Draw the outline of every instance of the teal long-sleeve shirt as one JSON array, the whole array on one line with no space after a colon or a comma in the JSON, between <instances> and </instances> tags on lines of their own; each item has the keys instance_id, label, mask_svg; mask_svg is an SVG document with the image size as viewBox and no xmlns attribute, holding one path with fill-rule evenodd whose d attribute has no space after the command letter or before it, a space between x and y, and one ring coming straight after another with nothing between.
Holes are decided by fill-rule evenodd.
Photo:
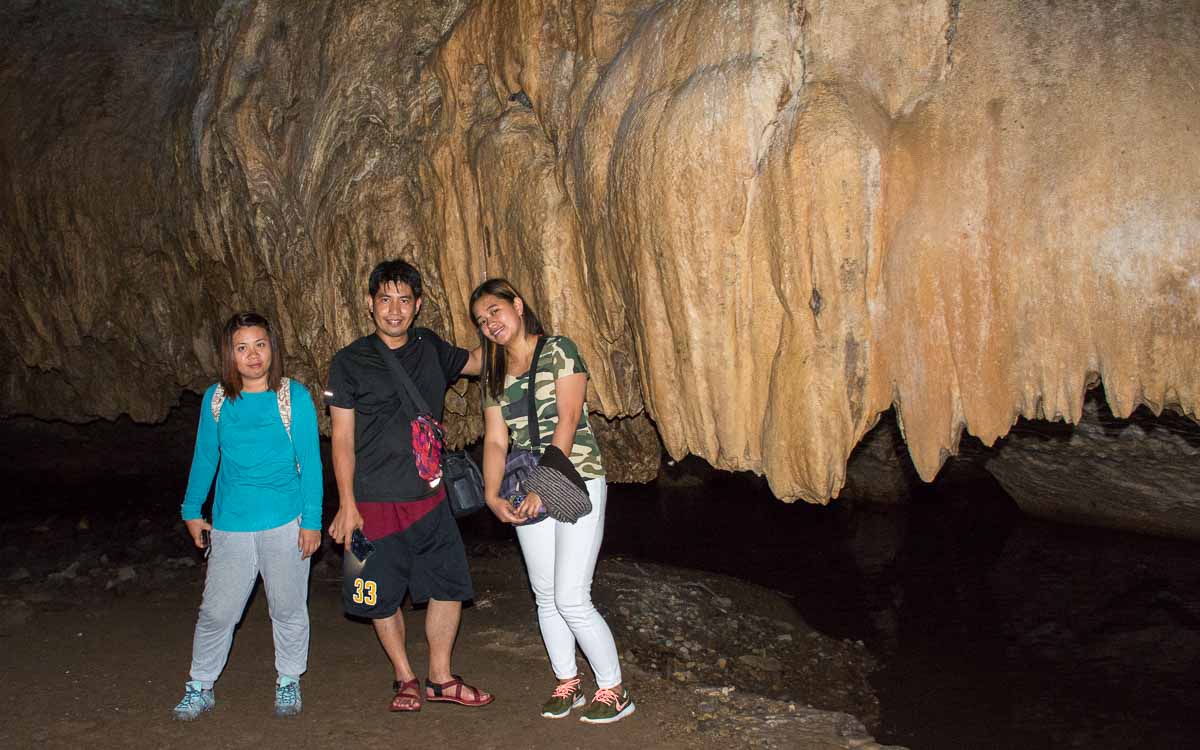
<instances>
[{"instance_id":1,"label":"teal long-sleeve shirt","mask_svg":"<svg viewBox=\"0 0 1200 750\"><path fill-rule=\"evenodd\" d=\"M320 530L323 483L316 412L310 395L302 385L292 379L290 383L292 412L291 441L284 427L275 392L243 393L236 399L225 399L218 422L214 420L210 406L216 385L207 388L202 402L194 454L182 508L182 519L188 520L200 518L202 506L216 476L212 520L214 528L224 531L260 531L278 527L300 516L302 529Z\"/></svg>"}]
</instances>

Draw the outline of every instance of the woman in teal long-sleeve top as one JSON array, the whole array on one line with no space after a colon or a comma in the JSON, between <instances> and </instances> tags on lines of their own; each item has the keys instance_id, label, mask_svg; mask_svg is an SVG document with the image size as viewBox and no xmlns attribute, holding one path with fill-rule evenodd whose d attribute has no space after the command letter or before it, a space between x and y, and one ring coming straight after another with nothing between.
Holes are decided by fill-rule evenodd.
<instances>
[{"instance_id":1,"label":"woman in teal long-sleeve top","mask_svg":"<svg viewBox=\"0 0 1200 750\"><path fill-rule=\"evenodd\" d=\"M275 713L284 717L298 714L302 707L299 679L306 670L310 633L307 606L307 585L311 556L320 544L323 483L316 414L311 397L302 385L283 376L282 359L270 321L254 312L236 313L225 325L220 344L223 369L220 382L207 389L202 405L193 460L181 515L196 546L208 549L208 566L204 593L195 632L190 677L183 697L172 713L184 721L198 718L215 706L214 684L226 664L234 630L258 576L262 575L269 604L275 643ZM201 515L201 508L216 477L211 525Z\"/></svg>"}]
</instances>

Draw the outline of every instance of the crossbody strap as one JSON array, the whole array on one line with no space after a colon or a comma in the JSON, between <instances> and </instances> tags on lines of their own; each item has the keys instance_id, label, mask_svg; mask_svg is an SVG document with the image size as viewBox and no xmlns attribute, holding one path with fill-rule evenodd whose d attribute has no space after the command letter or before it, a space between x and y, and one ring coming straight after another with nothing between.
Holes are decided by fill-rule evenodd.
<instances>
[{"instance_id":1,"label":"crossbody strap","mask_svg":"<svg viewBox=\"0 0 1200 750\"><path fill-rule=\"evenodd\" d=\"M537 369L541 353L546 342L547 337L543 335L538 338L529 371L527 388L528 414L528 425L532 448L538 454L541 443L539 425L536 412L536 398L535 393Z\"/></svg>"},{"instance_id":2,"label":"crossbody strap","mask_svg":"<svg viewBox=\"0 0 1200 750\"><path fill-rule=\"evenodd\" d=\"M378 335L372 335L372 342L387 366L391 371L396 381L400 383L418 412L415 416L428 415L432 414L427 402L421 395L411 377L400 363L392 350L388 348Z\"/></svg>"}]
</instances>

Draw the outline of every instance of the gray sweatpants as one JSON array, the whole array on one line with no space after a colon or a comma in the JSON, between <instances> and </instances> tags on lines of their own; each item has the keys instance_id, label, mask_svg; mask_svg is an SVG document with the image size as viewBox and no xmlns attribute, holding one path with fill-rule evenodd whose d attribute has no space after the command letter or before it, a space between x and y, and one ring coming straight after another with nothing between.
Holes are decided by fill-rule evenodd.
<instances>
[{"instance_id":1,"label":"gray sweatpants","mask_svg":"<svg viewBox=\"0 0 1200 750\"><path fill-rule=\"evenodd\" d=\"M307 596L310 559L302 559L298 546L299 518L279 527L259 532L228 532L214 529L211 534L211 548L203 598L195 631L190 676L210 689L225 666L231 646L234 629L241 618L257 577L262 575L267 596L273 631L276 669L279 675L298 679L306 671L310 636Z\"/></svg>"}]
</instances>

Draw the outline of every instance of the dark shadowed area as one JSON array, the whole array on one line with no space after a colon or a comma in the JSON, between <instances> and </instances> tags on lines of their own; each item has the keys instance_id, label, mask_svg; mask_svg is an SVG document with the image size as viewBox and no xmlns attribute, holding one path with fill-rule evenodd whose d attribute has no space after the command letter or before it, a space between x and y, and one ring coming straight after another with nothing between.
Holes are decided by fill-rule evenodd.
<instances>
[{"instance_id":1,"label":"dark shadowed area","mask_svg":"<svg viewBox=\"0 0 1200 750\"><path fill-rule=\"evenodd\" d=\"M666 463L652 485L613 485L596 597L618 633L624 659L643 683L681 692L672 729L704 741L722 737L735 717L769 717L771 701L847 712L861 719L877 740L919 748L1182 747L1200 730L1200 719L1190 708L1200 670L1200 560L1195 543L1035 520L1024 515L982 466L995 451L970 441L932 485L910 484L908 502L890 505L843 499L824 507L775 501L762 478L713 470L698 458ZM167 710L184 670L202 568L175 520L187 470L199 399L187 395L164 424L148 426L122 421L71 425L16 418L0 422L8 500L0 524L5 662L14 667L44 625L70 619L78 601L87 603L79 632L130 632L111 645L134 651L123 655L59 642L56 657L85 669L63 655L104 654L112 689L128 698L130 681L147 681L137 694L154 716ZM512 533L485 514L462 521L477 578L488 581L489 594L464 616L464 629L497 631L496 642L529 636L522 648L532 676L544 667ZM331 653L314 645L314 661L350 659L354 668L316 675L313 703L331 699L332 682L382 670L369 631L341 621L336 600L338 552L325 548L313 570L313 621L328 620ZM252 610L239 641L270 642L264 612ZM235 646L226 683L237 685L251 670L245 648ZM1027 435L1040 430L1052 439L1060 429L1026 425ZM337 497L327 485L327 515Z\"/></svg>"}]
</instances>

